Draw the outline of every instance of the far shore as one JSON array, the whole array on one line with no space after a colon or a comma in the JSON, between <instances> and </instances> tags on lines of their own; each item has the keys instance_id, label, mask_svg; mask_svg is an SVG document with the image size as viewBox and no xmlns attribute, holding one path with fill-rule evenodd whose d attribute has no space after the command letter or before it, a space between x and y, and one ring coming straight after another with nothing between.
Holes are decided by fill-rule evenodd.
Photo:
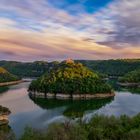
<instances>
[{"instance_id":1,"label":"far shore","mask_svg":"<svg viewBox=\"0 0 140 140\"><path fill-rule=\"evenodd\" d=\"M6 82L0 83L0 87L4 86L8 86L18 84L26 81L22 80L19 80L17 81Z\"/></svg>"},{"instance_id":2,"label":"far shore","mask_svg":"<svg viewBox=\"0 0 140 140\"><path fill-rule=\"evenodd\" d=\"M120 82L116 83L121 86L128 87L140 87L140 83L127 83L129 82L125 83Z\"/></svg>"},{"instance_id":3,"label":"far shore","mask_svg":"<svg viewBox=\"0 0 140 140\"><path fill-rule=\"evenodd\" d=\"M29 91L29 96L32 98L42 98L46 99L44 98L49 99L58 99L62 100L69 99L77 100L81 99L85 100L94 99L100 98L98 99L107 98L114 97L115 95L115 93L114 92L110 93L104 93L90 94L75 94L71 96L72 95L67 94L63 94L59 93L55 95L56 94L48 93L47 92L46 97L44 93L30 92Z\"/></svg>"}]
</instances>

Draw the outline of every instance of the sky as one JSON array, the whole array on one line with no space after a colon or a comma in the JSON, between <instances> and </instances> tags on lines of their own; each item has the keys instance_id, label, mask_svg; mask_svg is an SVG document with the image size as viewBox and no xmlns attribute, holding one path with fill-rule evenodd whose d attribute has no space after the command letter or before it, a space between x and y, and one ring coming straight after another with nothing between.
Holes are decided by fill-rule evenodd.
<instances>
[{"instance_id":1,"label":"sky","mask_svg":"<svg viewBox=\"0 0 140 140\"><path fill-rule=\"evenodd\" d=\"M47 60L45 61L62 60L69 58L74 59L83 59L92 60L107 59L130 58L140 58L140 0L0 0L0 60L28 61Z\"/></svg>"}]
</instances>

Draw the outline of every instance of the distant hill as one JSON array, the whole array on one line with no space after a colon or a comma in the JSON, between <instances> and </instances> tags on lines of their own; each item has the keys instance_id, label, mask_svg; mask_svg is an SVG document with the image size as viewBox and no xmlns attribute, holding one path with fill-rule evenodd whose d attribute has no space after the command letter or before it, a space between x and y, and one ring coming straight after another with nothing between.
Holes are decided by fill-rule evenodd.
<instances>
[{"instance_id":1,"label":"distant hill","mask_svg":"<svg viewBox=\"0 0 140 140\"><path fill-rule=\"evenodd\" d=\"M38 77L40 76L48 70L52 68L55 65L57 65L57 63L60 63L55 61L50 63L43 61L28 62L24 62L8 61L0 61L0 66L6 69L13 74L18 76L25 77Z\"/></svg>"},{"instance_id":2,"label":"distant hill","mask_svg":"<svg viewBox=\"0 0 140 140\"><path fill-rule=\"evenodd\" d=\"M91 70L101 73L111 76L122 76L127 73L134 70L139 69L140 69L140 59L119 59L115 60L75 60L75 62L79 62L83 64L83 65L87 67ZM57 61L50 62L44 61L26 62L7 61L0 61L0 66L6 69L10 72L16 75L24 77L38 77L45 73L46 71L50 71L53 67L55 67L59 65L61 65L61 63Z\"/></svg>"},{"instance_id":3,"label":"distant hill","mask_svg":"<svg viewBox=\"0 0 140 140\"><path fill-rule=\"evenodd\" d=\"M119 78L119 81L123 83L136 83L140 84L140 69L136 70L126 73L123 77Z\"/></svg>"},{"instance_id":4,"label":"distant hill","mask_svg":"<svg viewBox=\"0 0 140 140\"><path fill-rule=\"evenodd\" d=\"M20 79L20 78L10 73L5 69L1 67L0 68L0 83L7 82L16 81Z\"/></svg>"},{"instance_id":5,"label":"distant hill","mask_svg":"<svg viewBox=\"0 0 140 140\"><path fill-rule=\"evenodd\" d=\"M115 60L111 59L113 60L78 60L75 62L79 62L81 63L92 70L97 71L101 73L107 74L109 76L122 76L127 73L131 71L133 71L137 69L140 69L140 59L119 59Z\"/></svg>"}]
</instances>

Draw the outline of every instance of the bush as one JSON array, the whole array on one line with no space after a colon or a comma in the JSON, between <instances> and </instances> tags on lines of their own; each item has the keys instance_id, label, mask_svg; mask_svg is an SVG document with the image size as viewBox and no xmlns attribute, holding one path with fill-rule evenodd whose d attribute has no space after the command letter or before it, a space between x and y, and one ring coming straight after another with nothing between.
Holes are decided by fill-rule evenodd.
<instances>
[{"instance_id":1,"label":"bush","mask_svg":"<svg viewBox=\"0 0 140 140\"><path fill-rule=\"evenodd\" d=\"M76 123L64 122L66 123L59 123L50 125L46 132L39 132L35 130L28 128L26 128L24 134L20 140L139 140L140 138L140 114L139 114L136 116L131 118L127 116L124 115L118 118L113 116L110 116L110 117L99 115L101 116L96 115L87 123L79 121Z\"/></svg>"}]
</instances>

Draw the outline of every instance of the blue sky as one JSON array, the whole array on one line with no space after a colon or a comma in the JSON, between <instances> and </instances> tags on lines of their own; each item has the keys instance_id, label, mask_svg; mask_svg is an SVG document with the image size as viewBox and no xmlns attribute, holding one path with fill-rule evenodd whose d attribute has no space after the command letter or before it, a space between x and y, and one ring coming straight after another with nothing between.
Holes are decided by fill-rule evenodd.
<instances>
[{"instance_id":1,"label":"blue sky","mask_svg":"<svg viewBox=\"0 0 140 140\"><path fill-rule=\"evenodd\" d=\"M13 60L27 61L44 60L61 60L69 58L76 59L112 59L121 58L140 58L140 39L139 41L140 33L140 0L72 0L9 0L0 0L0 59Z\"/></svg>"},{"instance_id":2,"label":"blue sky","mask_svg":"<svg viewBox=\"0 0 140 140\"><path fill-rule=\"evenodd\" d=\"M49 4L50 4L55 7L58 8L63 9L67 11L71 14L78 14L82 12L92 13L96 12L102 8L106 6L111 2L114 0L60 0L62 1L58 0L48 0ZM73 7L74 8L69 8L69 7Z\"/></svg>"}]
</instances>

